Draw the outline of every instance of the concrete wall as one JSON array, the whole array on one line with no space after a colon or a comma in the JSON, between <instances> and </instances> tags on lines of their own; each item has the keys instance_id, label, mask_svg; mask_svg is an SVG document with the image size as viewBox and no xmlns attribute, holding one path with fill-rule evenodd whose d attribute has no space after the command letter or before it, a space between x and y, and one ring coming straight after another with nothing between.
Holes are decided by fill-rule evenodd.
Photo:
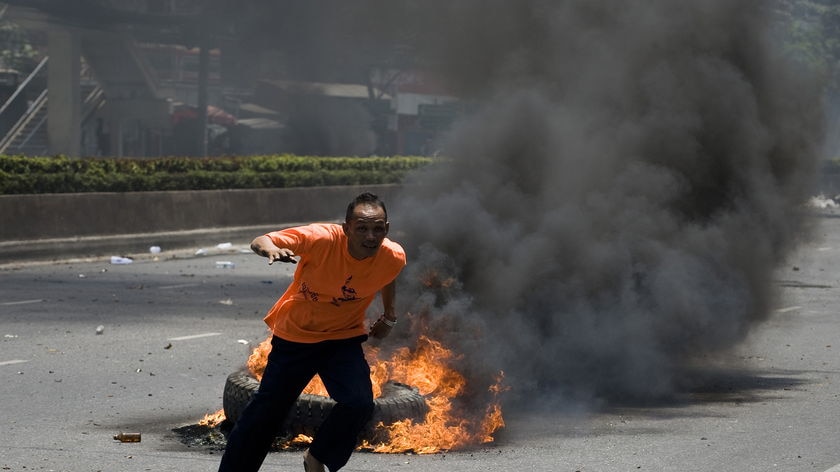
<instances>
[{"instance_id":1,"label":"concrete wall","mask_svg":"<svg viewBox=\"0 0 840 472\"><path fill-rule=\"evenodd\" d=\"M370 191L379 195L387 202L395 200L400 189L399 185L375 185L281 189L62 194L24 195L0 195L0 264L45 260L139 254L147 252L150 245L157 245L167 250L230 242L247 245L256 235L281 227L315 221L341 221L348 202L361 191ZM828 197L840 196L840 175L823 174L815 194L822 192Z\"/></svg>"},{"instance_id":2,"label":"concrete wall","mask_svg":"<svg viewBox=\"0 0 840 472\"><path fill-rule=\"evenodd\" d=\"M22 195L0 195L0 262L98 256L109 254L146 251L149 245L159 245L167 249L199 245L239 238L241 242L247 242L260 233L283 226L314 221L341 221L348 202L360 192L371 191L387 201L393 198L398 190L396 185L375 185L280 189L104 193Z\"/></svg>"}]
</instances>

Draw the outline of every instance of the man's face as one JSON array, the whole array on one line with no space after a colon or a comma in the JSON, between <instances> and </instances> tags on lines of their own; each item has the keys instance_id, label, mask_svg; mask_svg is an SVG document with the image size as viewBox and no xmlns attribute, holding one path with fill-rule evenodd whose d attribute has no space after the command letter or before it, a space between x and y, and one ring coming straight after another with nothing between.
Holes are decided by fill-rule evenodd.
<instances>
[{"instance_id":1,"label":"man's face","mask_svg":"<svg viewBox=\"0 0 840 472\"><path fill-rule=\"evenodd\" d=\"M355 259L363 259L374 256L388 233L389 226L383 209L377 205L369 204L360 204L355 207L352 218L343 224L344 231L348 238L348 250Z\"/></svg>"}]
</instances>

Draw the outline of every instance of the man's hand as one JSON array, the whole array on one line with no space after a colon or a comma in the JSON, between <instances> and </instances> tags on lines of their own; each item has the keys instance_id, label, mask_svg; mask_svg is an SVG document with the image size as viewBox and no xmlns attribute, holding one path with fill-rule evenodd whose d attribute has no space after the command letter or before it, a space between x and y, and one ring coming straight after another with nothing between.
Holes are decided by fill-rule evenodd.
<instances>
[{"instance_id":1,"label":"man's hand","mask_svg":"<svg viewBox=\"0 0 840 472\"><path fill-rule=\"evenodd\" d=\"M270 265L277 261L292 263L297 263L294 252L290 249L277 247L269 237L265 235L261 235L254 239L251 244L251 249L258 255L268 258L268 263Z\"/></svg>"},{"instance_id":2,"label":"man's hand","mask_svg":"<svg viewBox=\"0 0 840 472\"><path fill-rule=\"evenodd\" d=\"M371 325L369 335L374 338L379 339L383 339L390 333L392 329L396 324L396 318L390 318L384 314Z\"/></svg>"},{"instance_id":3,"label":"man's hand","mask_svg":"<svg viewBox=\"0 0 840 472\"><path fill-rule=\"evenodd\" d=\"M278 261L296 264L298 262L294 259L295 253L289 249L285 248L279 248L276 250L271 250L267 252L268 263L270 266L273 262Z\"/></svg>"}]
</instances>

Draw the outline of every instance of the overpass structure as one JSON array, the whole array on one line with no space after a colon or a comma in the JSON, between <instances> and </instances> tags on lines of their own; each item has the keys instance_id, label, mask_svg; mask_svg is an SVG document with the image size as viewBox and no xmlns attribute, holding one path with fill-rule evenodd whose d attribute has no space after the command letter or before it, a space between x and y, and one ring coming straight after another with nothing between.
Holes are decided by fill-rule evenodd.
<instances>
[{"instance_id":1,"label":"overpass structure","mask_svg":"<svg viewBox=\"0 0 840 472\"><path fill-rule=\"evenodd\" d=\"M4 2L2 13L6 19L46 37L48 55L28 77L22 77L13 97L0 110L0 124L5 123L0 151L7 154L53 155L159 155L156 150L171 133L173 105L178 102L195 104L198 116L192 135L192 155L207 155L206 112L210 90L212 37L208 32L214 28L209 13L217 11L222 2L214 0L11 0ZM141 47L144 42L167 48L170 54L180 51L182 56L190 59L191 80L186 81L160 77Z\"/></svg>"},{"instance_id":2,"label":"overpass structure","mask_svg":"<svg viewBox=\"0 0 840 472\"><path fill-rule=\"evenodd\" d=\"M0 154L136 157L174 155L196 156L285 152L313 155L431 155L438 151L437 141L466 109L440 79L413 61L412 49L385 35L372 42L361 33L366 17L375 13L360 8L360 15L352 18L353 4L336 0L327 9L295 2L239 2L227 0L0 0L0 15L39 36L49 57L15 90L16 100L0 101Z\"/></svg>"}]
</instances>

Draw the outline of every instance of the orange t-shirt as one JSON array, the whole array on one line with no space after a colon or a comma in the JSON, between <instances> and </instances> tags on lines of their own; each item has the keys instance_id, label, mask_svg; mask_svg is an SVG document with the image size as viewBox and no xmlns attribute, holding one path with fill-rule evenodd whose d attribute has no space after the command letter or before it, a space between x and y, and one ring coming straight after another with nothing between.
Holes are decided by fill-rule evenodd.
<instances>
[{"instance_id":1,"label":"orange t-shirt","mask_svg":"<svg viewBox=\"0 0 840 472\"><path fill-rule=\"evenodd\" d=\"M268 233L267 235L278 247L291 249L299 258L292 283L269 311L264 320L274 335L291 342L312 343L327 340L345 339L367 334L368 330L365 326L365 312L379 291L394 280L406 264L405 252L400 245L386 238L374 256L361 260L353 259L348 250L348 241L340 224L312 224Z\"/></svg>"}]
</instances>

